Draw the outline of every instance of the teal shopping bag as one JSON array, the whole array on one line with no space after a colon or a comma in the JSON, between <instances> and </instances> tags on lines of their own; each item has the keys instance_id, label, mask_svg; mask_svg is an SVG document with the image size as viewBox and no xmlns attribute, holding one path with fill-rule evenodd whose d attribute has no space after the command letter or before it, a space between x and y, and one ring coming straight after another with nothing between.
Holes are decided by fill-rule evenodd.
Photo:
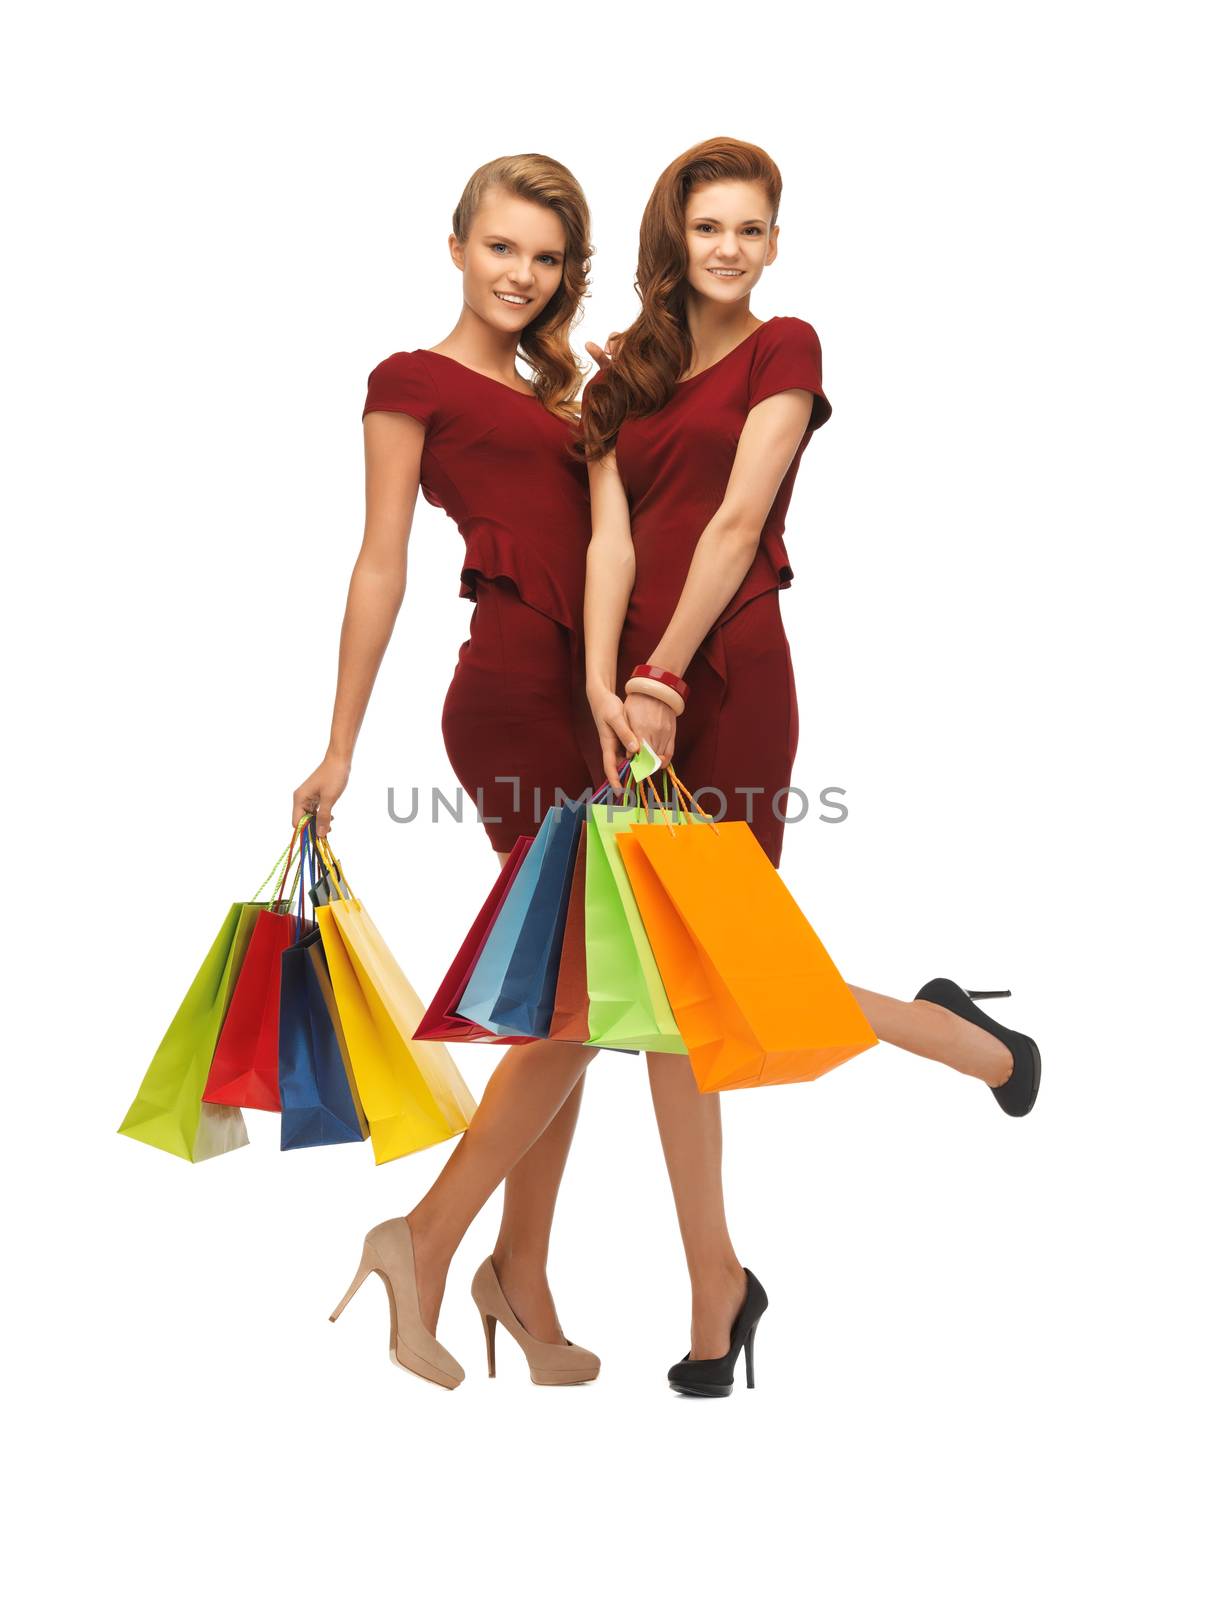
<instances>
[{"instance_id":1,"label":"teal shopping bag","mask_svg":"<svg viewBox=\"0 0 1228 1600\"><path fill-rule=\"evenodd\" d=\"M505 900L496 917L470 979L456 1008L457 1014L499 1036L522 1037L525 1030L493 1019L540 876L547 852L560 823L560 808L551 808L526 854Z\"/></svg>"}]
</instances>

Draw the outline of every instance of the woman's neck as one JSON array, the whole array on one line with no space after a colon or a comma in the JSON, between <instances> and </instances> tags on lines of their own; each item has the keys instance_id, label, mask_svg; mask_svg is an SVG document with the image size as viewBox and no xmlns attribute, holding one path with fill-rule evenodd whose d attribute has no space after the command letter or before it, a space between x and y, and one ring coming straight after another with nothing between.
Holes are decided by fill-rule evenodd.
<instances>
[{"instance_id":1,"label":"woman's neck","mask_svg":"<svg viewBox=\"0 0 1228 1600\"><path fill-rule=\"evenodd\" d=\"M687 307L686 318L692 346L691 371L697 373L714 364L728 354L760 325L760 320L752 314L749 299L728 307L693 296Z\"/></svg>"},{"instance_id":2,"label":"woman's neck","mask_svg":"<svg viewBox=\"0 0 1228 1600\"><path fill-rule=\"evenodd\" d=\"M494 328L474 313L466 305L457 323L447 336L431 349L511 387L529 389L516 368L515 360L519 337Z\"/></svg>"}]
</instances>

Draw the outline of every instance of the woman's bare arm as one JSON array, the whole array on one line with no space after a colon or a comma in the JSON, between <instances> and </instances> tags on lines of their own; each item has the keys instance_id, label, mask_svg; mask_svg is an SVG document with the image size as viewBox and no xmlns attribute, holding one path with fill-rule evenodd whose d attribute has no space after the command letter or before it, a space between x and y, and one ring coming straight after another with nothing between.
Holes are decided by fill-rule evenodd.
<instances>
[{"instance_id":1,"label":"woman's bare arm","mask_svg":"<svg viewBox=\"0 0 1228 1600\"><path fill-rule=\"evenodd\" d=\"M813 398L808 390L794 389L768 397L752 408L742 431L724 497L697 542L682 592L670 621L648 662L684 677L697 650L739 588L754 559L766 520L809 422ZM632 731L668 763L672 756L676 731L674 712L657 700L638 693L626 697L625 708Z\"/></svg>"},{"instance_id":2,"label":"woman's bare arm","mask_svg":"<svg viewBox=\"0 0 1228 1600\"><path fill-rule=\"evenodd\" d=\"M752 409L743 430L722 503L705 528L695 548L682 593L670 622L649 661L683 676L696 651L739 588L754 559L764 524L809 422L813 396L800 388L770 396Z\"/></svg>"},{"instance_id":3,"label":"woman's bare arm","mask_svg":"<svg viewBox=\"0 0 1228 1600\"><path fill-rule=\"evenodd\" d=\"M617 771L624 752L631 755L639 746L627 722L616 678L618 647L635 575L635 558L626 496L617 468L615 451L589 465L592 532L587 554L584 619L587 694L600 739L605 774L617 793L621 793Z\"/></svg>"},{"instance_id":4,"label":"woman's bare arm","mask_svg":"<svg viewBox=\"0 0 1228 1600\"><path fill-rule=\"evenodd\" d=\"M418 490L425 428L418 420L399 413L370 412L364 420L366 511L362 544L352 572L340 640L337 684L328 749L323 762L294 793L294 822L307 810L316 810L318 834L326 836L332 821L332 808L347 782L356 741L405 591L408 542Z\"/></svg>"}]
</instances>

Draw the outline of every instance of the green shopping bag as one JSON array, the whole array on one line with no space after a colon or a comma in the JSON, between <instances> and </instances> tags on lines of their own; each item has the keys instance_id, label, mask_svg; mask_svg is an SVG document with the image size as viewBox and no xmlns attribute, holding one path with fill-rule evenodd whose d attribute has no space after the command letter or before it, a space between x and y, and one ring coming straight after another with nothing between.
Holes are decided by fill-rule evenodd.
<instances>
[{"instance_id":1,"label":"green shopping bag","mask_svg":"<svg viewBox=\"0 0 1228 1600\"><path fill-rule=\"evenodd\" d=\"M667 824L669 813L631 803L632 787L626 786L622 804L590 803L586 813L585 896L585 951L589 1000L589 1044L685 1055L686 1048L679 1033L615 838L635 824Z\"/></svg>"},{"instance_id":2,"label":"green shopping bag","mask_svg":"<svg viewBox=\"0 0 1228 1600\"><path fill-rule=\"evenodd\" d=\"M246 1125L238 1107L201 1103L212 1057L259 912L285 904L279 896L274 900L233 903L202 965L182 1001L157 1050L118 1132L195 1163L248 1144ZM282 855L256 894L283 868L283 887L293 845Z\"/></svg>"}]
</instances>

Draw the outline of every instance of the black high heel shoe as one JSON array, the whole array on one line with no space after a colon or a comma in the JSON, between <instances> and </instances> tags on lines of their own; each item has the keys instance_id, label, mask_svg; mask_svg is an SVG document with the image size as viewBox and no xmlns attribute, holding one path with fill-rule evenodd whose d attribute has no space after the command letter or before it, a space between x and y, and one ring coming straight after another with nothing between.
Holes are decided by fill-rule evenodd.
<instances>
[{"instance_id":1,"label":"black high heel shoe","mask_svg":"<svg viewBox=\"0 0 1228 1600\"><path fill-rule=\"evenodd\" d=\"M1037 1045L1031 1038L1002 1026L973 1003L977 999L1008 997L1012 991L966 991L949 979L939 978L926 983L914 997L939 1005L988 1032L1007 1046L1012 1056L1014 1071L1004 1085L990 1088L1000 1107L1010 1116L1021 1117L1029 1113L1037 1098L1041 1074L1041 1059Z\"/></svg>"},{"instance_id":2,"label":"black high heel shoe","mask_svg":"<svg viewBox=\"0 0 1228 1600\"><path fill-rule=\"evenodd\" d=\"M692 1359L689 1354L669 1369L667 1376L671 1388L681 1393L698 1396L719 1397L728 1396L732 1390L737 1358L744 1345L746 1386L754 1388L753 1344L758 1322L769 1301L761 1284L749 1269L744 1268L747 1284L746 1296L732 1326L729 1351L722 1358Z\"/></svg>"}]
</instances>

